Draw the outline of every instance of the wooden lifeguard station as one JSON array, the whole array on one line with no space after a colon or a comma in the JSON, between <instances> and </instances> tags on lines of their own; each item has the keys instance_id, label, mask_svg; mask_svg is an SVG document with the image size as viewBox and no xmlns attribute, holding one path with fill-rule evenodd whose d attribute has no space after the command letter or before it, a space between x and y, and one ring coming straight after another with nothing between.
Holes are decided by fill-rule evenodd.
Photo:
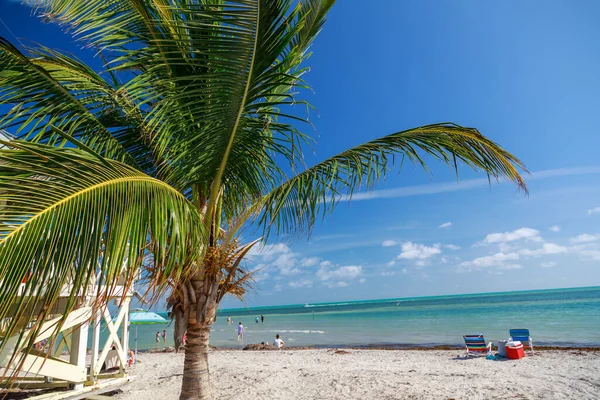
<instances>
[{"instance_id":1,"label":"wooden lifeguard station","mask_svg":"<svg viewBox=\"0 0 600 400\"><path fill-rule=\"evenodd\" d=\"M0 321L0 340L6 341L6 345L0 355L0 376L3 372L6 376L0 383L0 396L10 390L28 390L41 393L30 398L40 400L85 398L86 394L110 390L134 378L126 374L129 333L129 311L131 299L134 293L132 288L127 289L121 281L107 297L104 304L99 305L95 297L88 295L98 293L98 288L94 283L89 285L85 293L77 299L80 306L68 314L63 325L59 328L59 322L64 316L64 312L72 287L65 286L61 291L61 295L50 316L35 339L36 343L54 343L53 349L47 346L29 350L23 348L15 349L19 334L8 338L2 338L2 321ZM102 321L109 334L107 339L101 344L100 336ZM114 368L108 372L102 370L109 354ZM23 363L17 378L8 378L19 363ZM24 283L18 296L27 296ZM114 305L112 310L116 317L111 316L108 305L111 301ZM88 358L87 349L91 334L91 353Z\"/></svg>"}]
</instances>

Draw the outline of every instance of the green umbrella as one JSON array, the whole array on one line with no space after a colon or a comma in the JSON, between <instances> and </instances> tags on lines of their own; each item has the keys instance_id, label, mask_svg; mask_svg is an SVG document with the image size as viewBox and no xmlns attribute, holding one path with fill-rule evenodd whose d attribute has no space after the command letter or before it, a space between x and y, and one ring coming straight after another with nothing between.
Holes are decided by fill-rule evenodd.
<instances>
[{"instance_id":1,"label":"green umbrella","mask_svg":"<svg viewBox=\"0 0 600 400\"><path fill-rule=\"evenodd\" d=\"M137 342L138 338L137 325L158 324L164 324L170 322L156 313L147 310L141 309L132 309L129 315L129 323L135 325L136 325L135 336L135 360L137 360Z\"/></svg>"},{"instance_id":2,"label":"green umbrella","mask_svg":"<svg viewBox=\"0 0 600 400\"><path fill-rule=\"evenodd\" d=\"M133 309L130 313L129 318L130 324L138 325L147 324L161 324L168 323L168 320L167 320L156 313L147 310L141 309Z\"/></svg>"}]
</instances>

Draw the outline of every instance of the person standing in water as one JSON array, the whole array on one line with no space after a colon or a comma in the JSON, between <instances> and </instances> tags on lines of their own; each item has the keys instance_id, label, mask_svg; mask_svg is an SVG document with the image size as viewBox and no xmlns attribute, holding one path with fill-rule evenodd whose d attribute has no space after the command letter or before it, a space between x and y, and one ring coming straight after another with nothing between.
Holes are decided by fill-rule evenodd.
<instances>
[{"instance_id":1,"label":"person standing in water","mask_svg":"<svg viewBox=\"0 0 600 400\"><path fill-rule=\"evenodd\" d=\"M166 330L163 330L162 334L163 342L166 343L167 339L167 334Z\"/></svg>"},{"instance_id":2,"label":"person standing in water","mask_svg":"<svg viewBox=\"0 0 600 400\"><path fill-rule=\"evenodd\" d=\"M159 343L160 343L161 336L160 331L157 331L156 336L156 342Z\"/></svg>"},{"instance_id":3,"label":"person standing in water","mask_svg":"<svg viewBox=\"0 0 600 400\"><path fill-rule=\"evenodd\" d=\"M238 340L243 339L244 333L244 328L241 321L238 325L238 329L237 338Z\"/></svg>"},{"instance_id":4,"label":"person standing in water","mask_svg":"<svg viewBox=\"0 0 600 400\"><path fill-rule=\"evenodd\" d=\"M229 316L228 315L227 320L228 325L231 325L232 321L231 317Z\"/></svg>"},{"instance_id":5,"label":"person standing in water","mask_svg":"<svg viewBox=\"0 0 600 400\"><path fill-rule=\"evenodd\" d=\"M259 318L260 317L256 316L255 321L256 324L260 323L259 322Z\"/></svg>"},{"instance_id":6,"label":"person standing in water","mask_svg":"<svg viewBox=\"0 0 600 400\"><path fill-rule=\"evenodd\" d=\"M265 324L264 323L264 315L262 315L260 316L261 320L261 323Z\"/></svg>"}]
</instances>

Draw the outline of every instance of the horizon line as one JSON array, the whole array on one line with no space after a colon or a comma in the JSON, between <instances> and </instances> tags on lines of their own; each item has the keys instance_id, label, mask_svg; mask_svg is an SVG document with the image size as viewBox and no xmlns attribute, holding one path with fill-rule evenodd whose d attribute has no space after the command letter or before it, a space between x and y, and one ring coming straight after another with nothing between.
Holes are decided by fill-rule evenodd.
<instances>
[{"instance_id":1,"label":"horizon line","mask_svg":"<svg viewBox=\"0 0 600 400\"><path fill-rule=\"evenodd\" d=\"M600 288L600 285L595 285L591 286L562 287L539 289L529 289L505 291L483 292L466 293L444 294L424 296L400 297L354 300L344 300L324 302L305 303L303 304L315 305L328 304L351 303L383 301L387 301L408 300L439 297L471 296L501 294L525 292L532 292L558 290L585 289ZM302 306L302 303L296 303L294 304L285 304L264 306L229 308L220 309L216 312L244 310L254 310L281 307Z\"/></svg>"}]
</instances>

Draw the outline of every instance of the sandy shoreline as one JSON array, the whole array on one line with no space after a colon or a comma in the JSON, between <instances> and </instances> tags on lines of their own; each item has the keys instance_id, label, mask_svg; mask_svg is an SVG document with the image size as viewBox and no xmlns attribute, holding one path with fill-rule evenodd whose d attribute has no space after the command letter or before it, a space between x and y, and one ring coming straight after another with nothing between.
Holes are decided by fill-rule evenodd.
<instances>
[{"instance_id":1,"label":"sandy shoreline","mask_svg":"<svg viewBox=\"0 0 600 400\"><path fill-rule=\"evenodd\" d=\"M463 350L368 350L346 349L338 351L330 349L307 350L255 351L225 350L212 351L210 356L212 381L215 397L219 399L479 399L600 399L600 352L575 350L544 350L518 361L491 361L483 358L465 359ZM178 399L183 367L183 354L165 353L144 353L139 355L140 363L130 372L137 379L122 388L124 392L117 397L121 400L146 399Z\"/></svg>"}]
</instances>

